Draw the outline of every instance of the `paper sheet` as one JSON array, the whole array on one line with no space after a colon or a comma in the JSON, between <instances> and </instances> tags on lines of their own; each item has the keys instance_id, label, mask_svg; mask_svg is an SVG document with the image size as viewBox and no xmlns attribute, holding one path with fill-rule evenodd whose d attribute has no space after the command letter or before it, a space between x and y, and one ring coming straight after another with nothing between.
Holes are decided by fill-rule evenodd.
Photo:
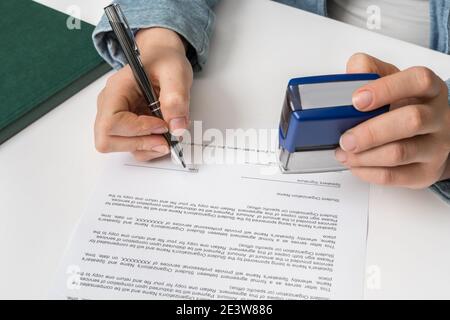
<instances>
[{"instance_id":1,"label":"paper sheet","mask_svg":"<svg viewBox=\"0 0 450 320\"><path fill-rule=\"evenodd\" d=\"M285 299L362 298L365 262L368 200L368 185L358 181L347 172L307 175L266 174L273 165L205 165L197 172L185 172L168 160L148 163L136 163L126 156L116 156L106 170L75 232L60 267L50 297L60 299Z\"/></svg>"}]
</instances>

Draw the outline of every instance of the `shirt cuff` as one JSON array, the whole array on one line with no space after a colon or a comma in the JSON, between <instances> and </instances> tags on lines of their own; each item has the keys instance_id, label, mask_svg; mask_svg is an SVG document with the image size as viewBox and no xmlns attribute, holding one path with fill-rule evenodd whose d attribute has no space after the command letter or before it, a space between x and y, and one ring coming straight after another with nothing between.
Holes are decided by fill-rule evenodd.
<instances>
[{"instance_id":1,"label":"shirt cuff","mask_svg":"<svg viewBox=\"0 0 450 320\"><path fill-rule=\"evenodd\" d=\"M205 65L209 50L209 43L214 23L215 17L212 7L208 1L200 0L185 1L183 0L159 0L155 1L137 0L120 0L115 2L120 4L130 26L134 33L143 28L158 27L166 28L174 31L183 37L189 44L187 52L187 56L193 67L194 71L199 71ZM94 44L100 56L114 68L119 69L127 64L126 59L122 51L105 15L103 15L92 35Z\"/></svg>"}]
</instances>

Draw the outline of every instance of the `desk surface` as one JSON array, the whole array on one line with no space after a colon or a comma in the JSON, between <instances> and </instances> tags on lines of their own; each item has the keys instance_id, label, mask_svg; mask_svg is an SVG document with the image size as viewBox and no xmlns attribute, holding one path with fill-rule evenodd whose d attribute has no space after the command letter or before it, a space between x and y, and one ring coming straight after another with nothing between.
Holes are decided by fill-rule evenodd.
<instances>
[{"instance_id":1,"label":"desk surface","mask_svg":"<svg viewBox=\"0 0 450 320\"><path fill-rule=\"evenodd\" d=\"M96 110L96 96L107 80L104 76L7 142L0 146L0 252L2 259L0 266L0 298L45 298L64 249L89 197L104 163L108 157L96 153L93 144L92 126ZM229 0L219 5L216 31L211 45L211 56L206 70L196 77L192 97L193 112L200 119L201 107L213 101L202 93L221 88L220 97L233 105L245 106L249 103L272 109L273 120L257 119L261 127L274 127L278 118L283 87L288 78L301 75L344 72L347 58L354 52L363 51L395 64L402 68L414 65L427 65L443 78L450 78L450 57L442 54L268 1L250 0L245 1ZM450 298L450 209L428 190L417 191L373 186L371 190L367 260L368 274L365 298ZM96 24L107 1L78 1L83 19ZM64 12L76 2L69 0L39 0L45 4ZM240 119L240 128L251 127L254 119ZM378 284L370 275L379 274ZM220 127L219 123L208 125Z\"/></svg>"}]
</instances>

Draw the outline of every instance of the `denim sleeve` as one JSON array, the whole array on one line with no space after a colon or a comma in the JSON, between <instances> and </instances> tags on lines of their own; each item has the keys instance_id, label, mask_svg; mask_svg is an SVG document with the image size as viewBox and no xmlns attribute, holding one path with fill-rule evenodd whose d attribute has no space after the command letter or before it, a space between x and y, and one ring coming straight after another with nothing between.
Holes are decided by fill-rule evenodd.
<instances>
[{"instance_id":1,"label":"denim sleeve","mask_svg":"<svg viewBox=\"0 0 450 320\"><path fill-rule=\"evenodd\" d=\"M438 182L431 186L431 189L437 193L441 198L449 204L450 204L450 179L449 179L442 181ZM449 89L449 105L450 103L450 79L446 82Z\"/></svg>"},{"instance_id":2,"label":"denim sleeve","mask_svg":"<svg viewBox=\"0 0 450 320\"><path fill-rule=\"evenodd\" d=\"M187 51L188 57L195 71L199 71L205 64L207 59L209 47L209 41L211 36L215 18L213 7L220 0L116 0L126 16L131 29L136 33L139 29L153 27L162 27L170 29L183 36L190 45ZM110 65L116 69L123 67L126 63L126 59L121 51L117 41L104 14L92 35L95 46L98 52Z\"/></svg>"}]
</instances>

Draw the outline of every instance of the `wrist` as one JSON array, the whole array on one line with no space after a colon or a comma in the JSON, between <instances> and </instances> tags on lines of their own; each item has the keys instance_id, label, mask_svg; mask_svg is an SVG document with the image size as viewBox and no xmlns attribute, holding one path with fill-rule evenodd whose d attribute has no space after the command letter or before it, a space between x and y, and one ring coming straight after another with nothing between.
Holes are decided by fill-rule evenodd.
<instances>
[{"instance_id":1,"label":"wrist","mask_svg":"<svg viewBox=\"0 0 450 320\"><path fill-rule=\"evenodd\" d=\"M153 50L158 49L168 49L175 50L185 55L186 53L186 44L182 37L178 35L178 33L169 29L157 27L153 27L139 30L136 35L136 42L142 55L146 56L145 55Z\"/></svg>"}]
</instances>

